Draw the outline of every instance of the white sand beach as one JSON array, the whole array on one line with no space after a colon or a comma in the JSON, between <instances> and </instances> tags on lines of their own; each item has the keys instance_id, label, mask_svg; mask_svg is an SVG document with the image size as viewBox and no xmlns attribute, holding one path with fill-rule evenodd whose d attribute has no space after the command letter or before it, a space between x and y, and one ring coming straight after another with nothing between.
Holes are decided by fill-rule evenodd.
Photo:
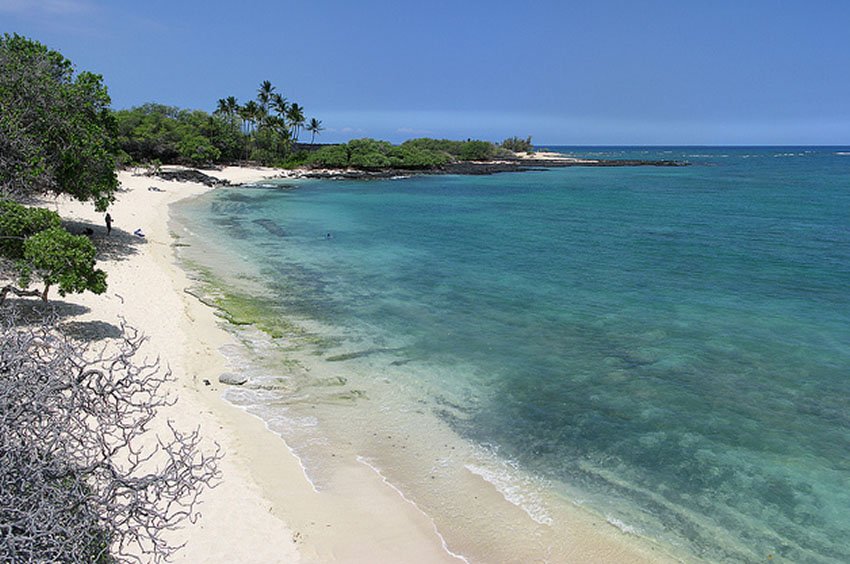
<instances>
[{"instance_id":1,"label":"white sand beach","mask_svg":"<svg viewBox=\"0 0 850 564\"><path fill-rule=\"evenodd\" d=\"M78 322L94 321L116 327L122 319L148 336L145 354L160 357L174 372L171 392L178 397L177 404L159 417L161 429L169 418L181 429L199 428L211 450L217 442L226 455L221 463L222 479L219 487L203 492L199 521L176 532L171 540L186 545L174 558L181 562L452 562L467 560L451 551L465 552L463 541L455 549L447 533L445 540L430 518L370 466L356 459L340 466L333 490L317 492L304 474L298 459L279 436L266 429L263 422L222 400L218 376L230 369L219 349L233 340L214 311L184 291L192 282L177 265L174 253L175 236L169 230L169 204L212 189L196 183L167 181L122 170L119 175L121 190L111 210L113 233L107 237L102 214L95 212L92 205L66 199L50 200L47 205L67 219L90 223L100 244L123 246L124 251L98 263L108 274L109 291L101 296L87 294L53 298L89 309L71 320ZM555 537L568 546L569 562L627 562L658 561L663 555L605 523L595 524L578 510L570 519L568 530L551 530L529 542L540 546ZM274 169L231 167L204 173L239 184L279 175ZM495 504L510 506L490 484L478 479L474 487ZM510 538L512 531L499 532L500 523L491 523L493 536ZM467 535L454 530L456 539L480 533L475 528ZM138 228L146 234L144 240L131 234ZM499 549L489 555L503 562L513 558L498 558Z\"/></svg>"}]
</instances>

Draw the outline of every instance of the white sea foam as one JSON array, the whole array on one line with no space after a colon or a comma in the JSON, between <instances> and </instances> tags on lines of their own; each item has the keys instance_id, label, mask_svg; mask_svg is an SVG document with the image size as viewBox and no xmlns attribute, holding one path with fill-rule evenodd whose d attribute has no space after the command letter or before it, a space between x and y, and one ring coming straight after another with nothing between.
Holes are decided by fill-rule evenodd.
<instances>
[{"instance_id":1,"label":"white sea foam","mask_svg":"<svg viewBox=\"0 0 850 564\"><path fill-rule=\"evenodd\" d=\"M227 396L232 394L224 393L224 398L230 403L241 409L247 413L262 420L267 430L280 437L284 445L297 461L302 472L306 480L310 485L314 492L319 493L320 489L308 473L307 468L302 458L299 454L281 435L274 427L274 422L279 422L280 417L275 420L270 420L252 410L250 405L240 405Z\"/></svg>"},{"instance_id":2,"label":"white sea foam","mask_svg":"<svg viewBox=\"0 0 850 564\"><path fill-rule=\"evenodd\" d=\"M850 152L838 151L840 152L836 152L835 155L844 156L850 156Z\"/></svg>"},{"instance_id":3,"label":"white sea foam","mask_svg":"<svg viewBox=\"0 0 850 564\"><path fill-rule=\"evenodd\" d=\"M477 452L478 456L478 464L469 463L465 465L466 469L491 484L507 501L520 508L533 520L539 524L551 526L553 521L539 492L541 488L533 478L523 473L516 462L499 458L496 454L489 450L481 449Z\"/></svg>"},{"instance_id":4,"label":"white sea foam","mask_svg":"<svg viewBox=\"0 0 850 564\"><path fill-rule=\"evenodd\" d=\"M625 533L637 536L640 536L640 532L637 528L627 524L613 516L606 515L606 521L620 530Z\"/></svg>"}]
</instances>

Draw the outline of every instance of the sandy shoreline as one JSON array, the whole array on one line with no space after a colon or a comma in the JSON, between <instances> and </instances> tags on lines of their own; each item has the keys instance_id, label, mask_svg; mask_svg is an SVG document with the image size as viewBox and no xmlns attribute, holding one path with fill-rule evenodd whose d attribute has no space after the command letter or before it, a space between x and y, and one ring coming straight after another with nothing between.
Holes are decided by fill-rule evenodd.
<instances>
[{"instance_id":1,"label":"sandy shoreline","mask_svg":"<svg viewBox=\"0 0 850 564\"><path fill-rule=\"evenodd\" d=\"M168 227L168 205L181 199L199 195L211 189L199 184L169 181L120 172L122 191L109 211L114 219L112 239L126 241L130 254L98 263L108 274L109 288L105 296L73 295L60 300L88 308L88 312L73 318L74 323L101 322L117 327L121 317L144 332L149 339L144 353L162 358L172 369L176 378L171 391L180 398L174 409L162 413L161 424L169 417L181 428L200 426L203 437L220 444L226 455L222 463L223 483L202 495L201 520L173 535L174 542L187 544L175 557L178 562L318 562L397 561L420 562L459 561L446 553L431 521L364 465L351 465L352 494L347 501L315 492L299 463L280 438L264 428L263 422L220 399L219 375L229 370L219 348L233 341L211 309L184 292L192 282L175 263L173 248L175 240ZM89 205L62 198L48 205L67 219L91 224L98 239L105 240L102 216ZM236 184L257 181L278 175L276 170L233 168L205 172ZM143 240L130 234L139 227L147 235Z\"/></svg>"},{"instance_id":2,"label":"sandy shoreline","mask_svg":"<svg viewBox=\"0 0 850 564\"><path fill-rule=\"evenodd\" d=\"M181 199L199 195L212 189L195 183L169 181L120 172L122 190L110 212L115 222L111 239L106 238L101 216L89 205L62 199L49 205L67 219L91 224L99 241L124 245L125 250L98 264L108 273L109 290L105 296L73 295L60 300L88 308L86 313L73 317L73 322L118 325L121 317L148 335L147 355L161 357L174 371L173 393L180 397L176 406L159 418L163 427L167 417L186 430L200 425L202 436L221 445L226 456L221 465L223 480L219 486L203 493L200 521L177 532L172 540L187 543L174 560L190 562L457 562L465 559L452 551L456 531L438 531L433 521L366 460L353 459L340 465L334 477L334 489L317 492L305 475L299 461L280 437L267 430L263 422L222 400L218 375L231 370L219 349L234 342L213 310L184 291L193 283L177 265L174 254L175 234L170 232L168 206ZM569 537L569 561L659 561L664 555L609 526L598 527L582 516L571 515L568 531L548 531L546 535ZM205 173L238 184L280 176L276 169L228 168ZM509 505L493 487L480 481L475 486L496 504ZM139 227L147 234L144 240L133 237L131 233Z\"/></svg>"}]
</instances>

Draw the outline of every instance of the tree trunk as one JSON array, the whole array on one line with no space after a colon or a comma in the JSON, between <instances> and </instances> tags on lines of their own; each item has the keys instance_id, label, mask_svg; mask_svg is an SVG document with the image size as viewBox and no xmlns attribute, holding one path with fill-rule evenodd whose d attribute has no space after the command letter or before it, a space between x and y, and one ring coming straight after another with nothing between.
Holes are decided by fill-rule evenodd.
<instances>
[{"instance_id":1,"label":"tree trunk","mask_svg":"<svg viewBox=\"0 0 850 564\"><path fill-rule=\"evenodd\" d=\"M42 301L46 303L48 302L48 293L50 285L46 284L43 291L41 295Z\"/></svg>"},{"instance_id":2,"label":"tree trunk","mask_svg":"<svg viewBox=\"0 0 850 564\"><path fill-rule=\"evenodd\" d=\"M10 284L0 288L0 305L2 305L10 292L20 297L27 296L38 296L46 300L46 289L43 295L39 290L25 290L14 287Z\"/></svg>"}]
</instances>

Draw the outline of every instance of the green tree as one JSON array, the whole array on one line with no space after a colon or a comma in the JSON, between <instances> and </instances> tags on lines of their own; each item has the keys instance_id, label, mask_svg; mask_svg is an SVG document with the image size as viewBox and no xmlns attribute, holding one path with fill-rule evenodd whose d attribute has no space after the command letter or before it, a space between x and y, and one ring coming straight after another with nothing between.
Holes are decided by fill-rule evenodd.
<instances>
[{"instance_id":1,"label":"green tree","mask_svg":"<svg viewBox=\"0 0 850 564\"><path fill-rule=\"evenodd\" d=\"M239 105L236 98L231 95L226 98L219 99L217 103L217 108L213 113L226 119L226 121L235 123L238 116Z\"/></svg>"},{"instance_id":2,"label":"green tree","mask_svg":"<svg viewBox=\"0 0 850 564\"><path fill-rule=\"evenodd\" d=\"M214 115L220 115L227 116L229 112L228 111L228 107L226 99L222 98L217 101L217 107L215 111L214 110Z\"/></svg>"},{"instance_id":3,"label":"green tree","mask_svg":"<svg viewBox=\"0 0 850 564\"><path fill-rule=\"evenodd\" d=\"M218 161L221 156L221 151L216 147L212 143L208 138L202 135L185 136L180 142L179 148L181 157L192 164L198 166L207 165Z\"/></svg>"},{"instance_id":4,"label":"green tree","mask_svg":"<svg viewBox=\"0 0 850 564\"><path fill-rule=\"evenodd\" d=\"M180 141L178 127L181 110L177 108L158 104L149 103L139 107L115 112L118 132L118 142L121 148L136 162L146 162L157 160L164 162L175 162L180 155L179 146Z\"/></svg>"},{"instance_id":5,"label":"green tree","mask_svg":"<svg viewBox=\"0 0 850 564\"><path fill-rule=\"evenodd\" d=\"M391 149L388 154L391 166L404 169L429 169L441 166L449 162L451 158L447 153L401 145Z\"/></svg>"},{"instance_id":6,"label":"green tree","mask_svg":"<svg viewBox=\"0 0 850 564\"><path fill-rule=\"evenodd\" d=\"M443 139L421 138L408 140L401 144L401 147L406 147L423 150L442 152L453 157L460 157L465 142Z\"/></svg>"},{"instance_id":7,"label":"green tree","mask_svg":"<svg viewBox=\"0 0 850 564\"><path fill-rule=\"evenodd\" d=\"M375 169L389 167L391 163L388 155L392 148L391 144L385 141L378 141L374 139L366 138L349 141L348 146L349 156L349 165L353 167L368 169Z\"/></svg>"},{"instance_id":8,"label":"green tree","mask_svg":"<svg viewBox=\"0 0 850 564\"><path fill-rule=\"evenodd\" d=\"M24 256L18 263L21 287L27 288L36 277L45 285L40 297L46 302L50 286L58 285L60 295L64 296L68 293L80 293L87 290L97 294L103 294L107 288L105 271L95 268L96 249L90 240L84 236L73 235L61 227L52 227L27 238L24 242Z\"/></svg>"},{"instance_id":9,"label":"green tree","mask_svg":"<svg viewBox=\"0 0 850 564\"><path fill-rule=\"evenodd\" d=\"M322 126L322 122L316 118L312 118L306 128L307 131L311 133L311 146L314 142L315 136L325 129Z\"/></svg>"},{"instance_id":10,"label":"green tree","mask_svg":"<svg viewBox=\"0 0 850 564\"><path fill-rule=\"evenodd\" d=\"M18 260L24 257L24 241L29 237L41 231L51 228L60 227L61 221L58 213L42 208L32 208L7 200L0 200L0 256L13 260Z\"/></svg>"},{"instance_id":11,"label":"green tree","mask_svg":"<svg viewBox=\"0 0 850 564\"><path fill-rule=\"evenodd\" d=\"M60 54L35 41L16 35L4 34L0 39L0 192L20 196L48 193L66 194L83 201L93 201L97 209L104 210L114 199L114 193L118 186L115 170L117 148L114 142L115 122L109 109L110 99L100 76L89 72L76 73L72 64Z\"/></svg>"},{"instance_id":12,"label":"green tree","mask_svg":"<svg viewBox=\"0 0 850 564\"><path fill-rule=\"evenodd\" d=\"M218 115L210 116L206 130L206 134L212 144L219 152L219 156L217 160L221 160L229 162L239 160L244 144L238 121L238 117L235 112L231 115Z\"/></svg>"},{"instance_id":13,"label":"green tree","mask_svg":"<svg viewBox=\"0 0 850 564\"><path fill-rule=\"evenodd\" d=\"M260 107L267 111L272 100L272 95L274 94L275 88L270 81L266 80L259 86L257 99L259 103Z\"/></svg>"},{"instance_id":14,"label":"green tree","mask_svg":"<svg viewBox=\"0 0 850 564\"><path fill-rule=\"evenodd\" d=\"M346 168L349 164L349 153L346 145L331 145L320 148L314 152L310 153L306 160L306 164L316 167L341 168Z\"/></svg>"},{"instance_id":15,"label":"green tree","mask_svg":"<svg viewBox=\"0 0 850 564\"><path fill-rule=\"evenodd\" d=\"M250 100L239 109L239 115L243 121L243 131L248 136L252 135L256 128L258 116L260 115L260 107L254 100Z\"/></svg>"},{"instance_id":16,"label":"green tree","mask_svg":"<svg viewBox=\"0 0 850 564\"><path fill-rule=\"evenodd\" d=\"M287 114L287 118L293 133L293 138L297 144L300 130L305 124L306 120L303 107L296 103L291 103L288 108Z\"/></svg>"},{"instance_id":17,"label":"green tree","mask_svg":"<svg viewBox=\"0 0 850 564\"><path fill-rule=\"evenodd\" d=\"M74 236L60 226L60 218L56 213L46 209L29 207L3 199L0 203L0 257L11 262L18 278L19 288L10 284L0 288L0 304L9 292L19 295L38 295L46 302L50 287L58 284L60 294L77 293L88 290L100 295L106 288L106 276L103 271L95 269L96 248L86 236ZM26 290L36 278L45 284L43 291Z\"/></svg>"},{"instance_id":18,"label":"green tree","mask_svg":"<svg viewBox=\"0 0 850 564\"><path fill-rule=\"evenodd\" d=\"M289 105L287 99L279 93L274 92L271 97L271 107L281 118L285 119L288 111Z\"/></svg>"},{"instance_id":19,"label":"green tree","mask_svg":"<svg viewBox=\"0 0 850 564\"><path fill-rule=\"evenodd\" d=\"M461 151L460 158L463 160L488 160L494 157L495 151L495 147L491 142L472 140L464 143Z\"/></svg>"},{"instance_id":20,"label":"green tree","mask_svg":"<svg viewBox=\"0 0 850 564\"><path fill-rule=\"evenodd\" d=\"M533 150L532 138L529 135L525 140L515 136L502 140L501 147L514 152L532 152Z\"/></svg>"}]
</instances>

